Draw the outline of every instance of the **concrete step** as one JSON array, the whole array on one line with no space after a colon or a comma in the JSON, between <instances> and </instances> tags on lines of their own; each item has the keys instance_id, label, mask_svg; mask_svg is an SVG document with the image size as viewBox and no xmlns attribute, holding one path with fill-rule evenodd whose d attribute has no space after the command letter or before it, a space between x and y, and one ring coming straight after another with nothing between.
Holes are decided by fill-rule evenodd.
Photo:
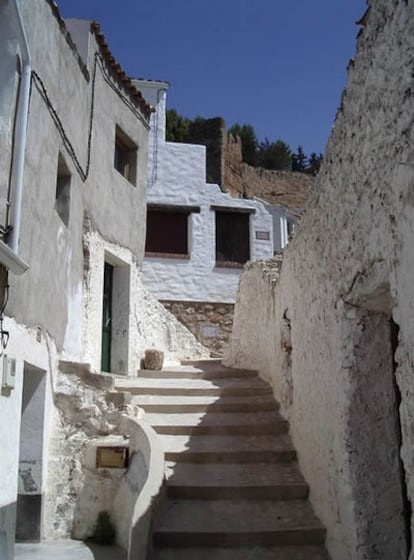
<instances>
[{"instance_id":1,"label":"concrete step","mask_svg":"<svg viewBox=\"0 0 414 560\"><path fill-rule=\"evenodd\" d=\"M201 464L166 462L167 489L169 498L204 499L210 500L217 499L285 500L306 498L308 494L308 487L301 474L296 463L280 463L217 464L213 463Z\"/></svg>"},{"instance_id":2,"label":"concrete step","mask_svg":"<svg viewBox=\"0 0 414 560\"><path fill-rule=\"evenodd\" d=\"M239 396L272 395L271 387L265 382L259 378L243 379L219 379L215 380L191 379L182 380L172 379L163 379L129 378L123 379L117 378L115 384L117 390L129 392L133 394L174 395L201 396Z\"/></svg>"},{"instance_id":3,"label":"concrete step","mask_svg":"<svg viewBox=\"0 0 414 560\"><path fill-rule=\"evenodd\" d=\"M218 412L242 412L269 411L276 411L279 407L272 395L256 396L200 396L166 395L162 396L154 395L143 395L134 397L134 403L141 407L146 411L150 413L175 413Z\"/></svg>"},{"instance_id":4,"label":"concrete step","mask_svg":"<svg viewBox=\"0 0 414 560\"><path fill-rule=\"evenodd\" d=\"M323 546L282 546L280 547L247 547L225 548L164 548L157 547L154 552L154 560L330 560Z\"/></svg>"},{"instance_id":5,"label":"concrete step","mask_svg":"<svg viewBox=\"0 0 414 560\"><path fill-rule=\"evenodd\" d=\"M221 366L221 363L222 359L220 358L211 358L209 359L199 360L185 359L180 362L182 366L190 365L201 368L206 367L217 367Z\"/></svg>"},{"instance_id":6,"label":"concrete step","mask_svg":"<svg viewBox=\"0 0 414 560\"><path fill-rule=\"evenodd\" d=\"M198 546L225 547L255 545L259 546L286 545L315 545L324 544L325 532L307 500L275 501L220 500L211 501L203 500L167 500L159 516L154 535L154 543L166 546Z\"/></svg>"},{"instance_id":7,"label":"concrete step","mask_svg":"<svg viewBox=\"0 0 414 560\"><path fill-rule=\"evenodd\" d=\"M219 366L201 369L196 367L188 366L182 366L179 368L165 368L167 369L153 371L149 370L140 370L138 373L138 378L161 379L204 379L208 380L213 379L219 379L240 378L238 379L254 378L258 378L258 372L253 370L226 368L223 366Z\"/></svg>"},{"instance_id":8,"label":"concrete step","mask_svg":"<svg viewBox=\"0 0 414 560\"><path fill-rule=\"evenodd\" d=\"M236 436L209 436L197 435L193 436L159 435L165 452L166 461L193 462L248 463L290 461L296 459L296 453L287 434L280 435Z\"/></svg>"},{"instance_id":9,"label":"concrete step","mask_svg":"<svg viewBox=\"0 0 414 560\"><path fill-rule=\"evenodd\" d=\"M84 543L79 541L69 540L62 540L44 541L40 543L15 543L14 560L92 560L96 559L103 560L127 560L127 553L117 546L105 546L92 543ZM1 560L6 560L2 554Z\"/></svg>"},{"instance_id":10,"label":"concrete step","mask_svg":"<svg viewBox=\"0 0 414 560\"><path fill-rule=\"evenodd\" d=\"M156 414L152 413L146 414L145 418L159 434L186 435L194 434L197 435L259 435L285 433L288 428L288 423L276 412L244 413L218 412L206 412L208 413Z\"/></svg>"}]
</instances>

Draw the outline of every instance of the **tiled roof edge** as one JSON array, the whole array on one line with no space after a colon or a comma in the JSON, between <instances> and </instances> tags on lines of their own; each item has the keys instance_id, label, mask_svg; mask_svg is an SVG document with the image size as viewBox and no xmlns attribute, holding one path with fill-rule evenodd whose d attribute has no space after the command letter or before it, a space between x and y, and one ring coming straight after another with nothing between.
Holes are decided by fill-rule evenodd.
<instances>
[{"instance_id":1,"label":"tiled roof edge","mask_svg":"<svg viewBox=\"0 0 414 560\"><path fill-rule=\"evenodd\" d=\"M136 88L131 79L122 68L120 64L116 60L112 54L106 41L104 35L101 31L99 23L94 20L91 24L91 29L95 36L102 54L108 65L116 77L133 101L138 104L145 115L149 118L151 113L155 111L155 110L150 104L146 102L141 92Z\"/></svg>"},{"instance_id":2,"label":"tiled roof edge","mask_svg":"<svg viewBox=\"0 0 414 560\"><path fill-rule=\"evenodd\" d=\"M134 86L131 79L123 70L121 66L115 59L111 53L107 44L104 36L100 29L100 25L95 20L91 24L91 30L94 34L102 54L108 65L134 104L138 105L148 120L151 114L156 109L146 102L140 91ZM46 0L50 7L69 46L73 52L76 58L80 68L85 77L89 82L90 75L86 65L82 59L61 15L57 3L53 0Z\"/></svg>"},{"instance_id":3,"label":"tiled roof edge","mask_svg":"<svg viewBox=\"0 0 414 560\"><path fill-rule=\"evenodd\" d=\"M56 19L58 23L62 33L65 37L66 41L73 52L76 58L80 68L86 79L89 81L90 75L86 65L82 59L72 38L70 33L67 28L65 22L60 13L57 3L53 0L46 0L50 7L52 12Z\"/></svg>"}]
</instances>

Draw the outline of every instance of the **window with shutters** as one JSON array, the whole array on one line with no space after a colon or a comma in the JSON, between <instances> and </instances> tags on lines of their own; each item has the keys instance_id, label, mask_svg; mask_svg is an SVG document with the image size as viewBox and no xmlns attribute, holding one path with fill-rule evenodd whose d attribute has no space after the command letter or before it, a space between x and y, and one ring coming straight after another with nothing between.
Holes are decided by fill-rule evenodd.
<instances>
[{"instance_id":1,"label":"window with shutters","mask_svg":"<svg viewBox=\"0 0 414 560\"><path fill-rule=\"evenodd\" d=\"M250 258L250 214L233 211L220 211L216 209L216 266L233 267L242 267Z\"/></svg>"},{"instance_id":2,"label":"window with shutters","mask_svg":"<svg viewBox=\"0 0 414 560\"><path fill-rule=\"evenodd\" d=\"M191 215L189 211L178 211L149 208L147 212L147 227L145 251L147 256L162 256L184 258L189 258L189 219Z\"/></svg>"}]
</instances>

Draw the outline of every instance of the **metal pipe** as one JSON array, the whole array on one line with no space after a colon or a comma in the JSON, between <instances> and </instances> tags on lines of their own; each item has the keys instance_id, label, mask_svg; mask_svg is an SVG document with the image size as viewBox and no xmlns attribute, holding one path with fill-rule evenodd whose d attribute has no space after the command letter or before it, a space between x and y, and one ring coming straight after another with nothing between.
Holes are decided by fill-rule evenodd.
<instances>
[{"instance_id":1,"label":"metal pipe","mask_svg":"<svg viewBox=\"0 0 414 560\"><path fill-rule=\"evenodd\" d=\"M8 245L16 255L18 254L21 219L21 212L23 188L24 170L26 141L31 79L31 59L26 35L18 2L18 0L10 0L10 6L12 14L14 18L18 42L20 47L22 68L17 107L15 128L15 132L12 161L12 167L10 187L10 203L9 224L13 228L9 236Z\"/></svg>"}]
</instances>

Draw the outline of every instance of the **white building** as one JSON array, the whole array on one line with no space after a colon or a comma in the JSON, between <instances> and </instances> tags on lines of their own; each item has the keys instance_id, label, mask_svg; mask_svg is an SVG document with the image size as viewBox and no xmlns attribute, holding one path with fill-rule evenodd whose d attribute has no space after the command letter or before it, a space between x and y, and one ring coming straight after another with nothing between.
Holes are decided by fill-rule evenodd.
<instances>
[{"instance_id":1,"label":"white building","mask_svg":"<svg viewBox=\"0 0 414 560\"><path fill-rule=\"evenodd\" d=\"M263 203L268 211L271 215L273 220L273 237L274 253L278 252L286 246L289 240L289 236L293 233L294 228L297 221L297 216L287 208L281 205L272 204L256 196L255 199Z\"/></svg>"},{"instance_id":2,"label":"white building","mask_svg":"<svg viewBox=\"0 0 414 560\"><path fill-rule=\"evenodd\" d=\"M144 284L160 301L182 303L181 310L190 309L190 314L194 315L194 309L201 318L193 330L205 343L208 336L215 337L214 328L218 326L219 320L214 326L207 315L214 314L214 305L228 304L232 307L236 299L236 293L241 270L247 261L268 258L273 255L272 217L262 203L256 200L236 199L222 192L219 185L206 183L206 150L205 146L166 142L166 102L168 82L136 80L136 85L157 111L152 115L149 148L147 233L143 275Z\"/></svg>"}]
</instances>

